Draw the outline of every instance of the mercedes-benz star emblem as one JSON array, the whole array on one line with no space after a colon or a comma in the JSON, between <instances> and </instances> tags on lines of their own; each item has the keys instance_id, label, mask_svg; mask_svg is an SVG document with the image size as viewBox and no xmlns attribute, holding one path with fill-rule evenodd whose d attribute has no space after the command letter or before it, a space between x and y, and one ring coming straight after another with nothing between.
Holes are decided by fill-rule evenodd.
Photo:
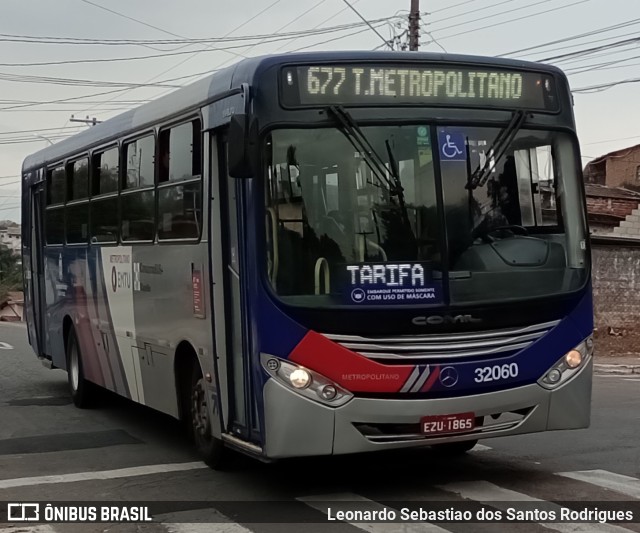
<instances>
[{"instance_id":1,"label":"mercedes-benz star emblem","mask_svg":"<svg viewBox=\"0 0 640 533\"><path fill-rule=\"evenodd\" d=\"M455 386L457 383L459 378L457 370L453 366L449 366L442 369L439 376L439 380L443 386L449 388Z\"/></svg>"}]
</instances>

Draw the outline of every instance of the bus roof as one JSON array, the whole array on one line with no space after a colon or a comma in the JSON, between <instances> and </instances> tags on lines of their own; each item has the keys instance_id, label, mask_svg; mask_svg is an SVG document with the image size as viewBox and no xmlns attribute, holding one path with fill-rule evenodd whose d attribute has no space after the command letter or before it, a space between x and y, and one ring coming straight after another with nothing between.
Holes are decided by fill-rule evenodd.
<instances>
[{"instance_id":1,"label":"bus roof","mask_svg":"<svg viewBox=\"0 0 640 533\"><path fill-rule=\"evenodd\" d=\"M260 72L275 65L297 63L313 63L338 61L389 62L413 62L478 65L541 71L564 76L561 70L554 66L520 60L479 56L435 53L376 51L339 51L335 52L302 52L263 56L245 59L227 68L214 72L202 79L136 108L130 110L28 156L23 163L23 171L41 167L46 164L55 163L67 157L135 131L140 131L174 115L181 114L205 104L246 83L252 85L255 78Z\"/></svg>"}]
</instances>

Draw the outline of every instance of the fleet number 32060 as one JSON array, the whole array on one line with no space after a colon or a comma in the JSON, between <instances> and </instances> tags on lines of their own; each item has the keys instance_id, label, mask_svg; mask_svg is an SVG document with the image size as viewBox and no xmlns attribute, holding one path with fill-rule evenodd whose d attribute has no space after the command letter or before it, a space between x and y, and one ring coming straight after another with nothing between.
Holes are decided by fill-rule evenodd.
<instances>
[{"instance_id":1,"label":"fleet number 32060","mask_svg":"<svg viewBox=\"0 0 640 533\"><path fill-rule=\"evenodd\" d=\"M475 371L476 376L474 381L478 383L488 382L514 378L518 376L519 369L517 363L509 363L511 364L496 365L478 368Z\"/></svg>"}]
</instances>

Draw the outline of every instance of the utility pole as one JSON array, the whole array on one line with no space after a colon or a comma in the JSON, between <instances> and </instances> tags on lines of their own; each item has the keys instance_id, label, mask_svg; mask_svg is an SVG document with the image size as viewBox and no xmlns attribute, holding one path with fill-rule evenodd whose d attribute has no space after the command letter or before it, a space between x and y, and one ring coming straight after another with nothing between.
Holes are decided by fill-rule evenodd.
<instances>
[{"instance_id":1,"label":"utility pole","mask_svg":"<svg viewBox=\"0 0 640 533\"><path fill-rule=\"evenodd\" d=\"M91 120L88 115L85 119L78 119L73 116L75 115L71 115L69 122L76 122L94 126L99 123L102 122L93 117Z\"/></svg>"},{"instance_id":2,"label":"utility pole","mask_svg":"<svg viewBox=\"0 0 640 533\"><path fill-rule=\"evenodd\" d=\"M419 4L419 0L411 0L411 7L409 17L409 51L418 51L419 45L420 12Z\"/></svg>"}]
</instances>

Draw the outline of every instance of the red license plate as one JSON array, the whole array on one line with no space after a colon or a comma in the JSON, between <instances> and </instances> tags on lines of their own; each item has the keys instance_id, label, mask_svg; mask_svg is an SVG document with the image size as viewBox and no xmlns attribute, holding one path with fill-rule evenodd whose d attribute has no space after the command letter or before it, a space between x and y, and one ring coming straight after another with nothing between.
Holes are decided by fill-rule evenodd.
<instances>
[{"instance_id":1,"label":"red license plate","mask_svg":"<svg viewBox=\"0 0 640 533\"><path fill-rule=\"evenodd\" d=\"M475 414L471 412L446 415L435 415L422 417L420 423L421 433L427 435L433 435L455 433L461 433L470 431L475 428Z\"/></svg>"}]
</instances>

